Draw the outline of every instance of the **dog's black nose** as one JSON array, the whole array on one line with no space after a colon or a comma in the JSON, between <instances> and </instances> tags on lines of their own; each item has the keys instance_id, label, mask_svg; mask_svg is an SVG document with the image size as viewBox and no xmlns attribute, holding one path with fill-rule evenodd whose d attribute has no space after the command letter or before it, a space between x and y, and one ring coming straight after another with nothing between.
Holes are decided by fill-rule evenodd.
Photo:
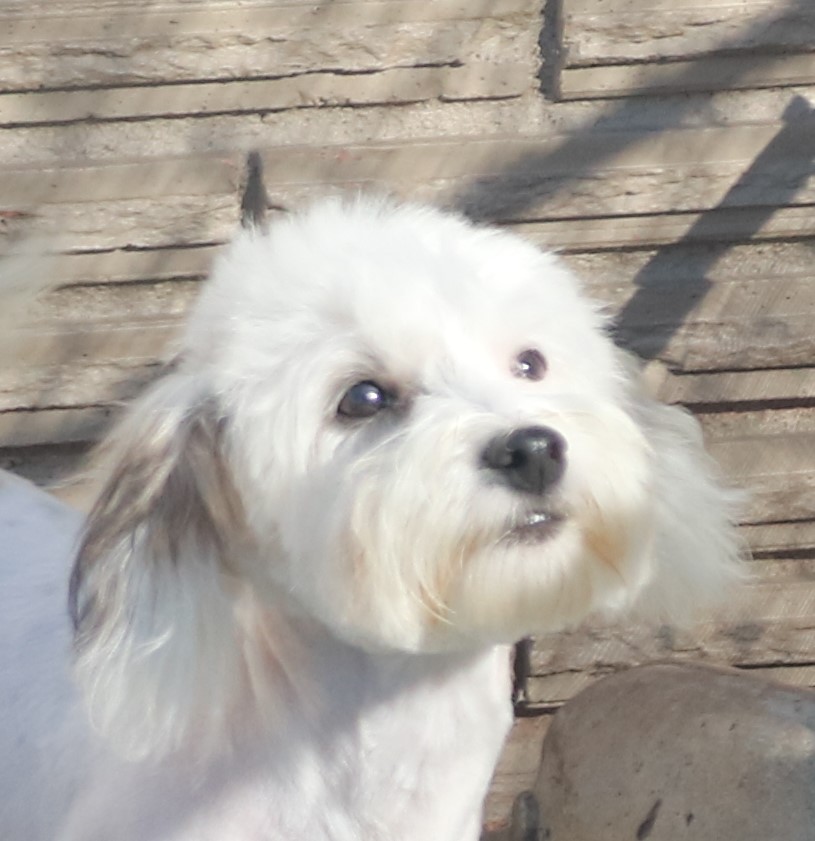
<instances>
[{"instance_id":1,"label":"dog's black nose","mask_svg":"<svg viewBox=\"0 0 815 841\"><path fill-rule=\"evenodd\" d=\"M540 426L534 426L514 430L508 434L503 434L492 439L484 450L482 456L484 466L498 473L504 481L517 490L541 495L560 479L565 469L566 442L561 435L552 429Z\"/></svg>"}]
</instances>

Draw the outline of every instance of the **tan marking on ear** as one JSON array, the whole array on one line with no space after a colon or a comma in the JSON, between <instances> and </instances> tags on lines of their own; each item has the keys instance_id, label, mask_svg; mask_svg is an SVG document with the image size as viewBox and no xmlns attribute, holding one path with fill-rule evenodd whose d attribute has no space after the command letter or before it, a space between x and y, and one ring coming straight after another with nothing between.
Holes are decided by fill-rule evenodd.
<instances>
[{"instance_id":1,"label":"tan marking on ear","mask_svg":"<svg viewBox=\"0 0 815 841\"><path fill-rule=\"evenodd\" d=\"M197 544L202 548L214 547L225 568L237 546L246 546L250 537L242 504L223 453L222 426L211 407L205 404L186 413L176 407L130 416L111 438L108 445L110 473L90 513L71 577L71 606L77 627L88 617L94 627L105 621L105 613L121 602L119 570L99 571L102 564L126 543L142 540L140 556L146 563L177 562L183 542ZM95 576L95 592L85 604L78 603L83 580Z\"/></svg>"}]
</instances>

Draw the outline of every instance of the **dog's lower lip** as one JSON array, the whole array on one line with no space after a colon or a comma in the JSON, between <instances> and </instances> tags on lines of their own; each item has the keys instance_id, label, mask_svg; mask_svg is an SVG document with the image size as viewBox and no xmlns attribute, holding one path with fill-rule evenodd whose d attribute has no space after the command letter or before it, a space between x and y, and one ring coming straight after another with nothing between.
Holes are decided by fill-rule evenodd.
<instances>
[{"instance_id":1,"label":"dog's lower lip","mask_svg":"<svg viewBox=\"0 0 815 841\"><path fill-rule=\"evenodd\" d=\"M551 537L560 527L564 519L561 515L551 512L534 512L512 526L505 537L509 542L519 544L532 544L541 542Z\"/></svg>"}]
</instances>

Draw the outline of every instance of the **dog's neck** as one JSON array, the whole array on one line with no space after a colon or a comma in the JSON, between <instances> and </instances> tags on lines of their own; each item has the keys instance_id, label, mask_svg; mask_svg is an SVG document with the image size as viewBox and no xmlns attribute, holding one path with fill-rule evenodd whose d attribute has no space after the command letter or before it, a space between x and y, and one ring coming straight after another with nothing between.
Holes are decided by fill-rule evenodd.
<instances>
[{"instance_id":1,"label":"dog's neck","mask_svg":"<svg viewBox=\"0 0 815 841\"><path fill-rule=\"evenodd\" d=\"M209 797L236 778L244 781L240 810L248 816L268 812L274 814L275 830L257 833L269 838L358 839L405 841L436 838L475 841L480 831L481 804L511 719L508 652L505 646L434 655L366 651L335 638L318 622L282 611L256 610L257 606L243 615L248 696L235 712L241 724L231 755L218 764L222 770L198 788ZM318 804L322 814L315 814L309 804Z\"/></svg>"},{"instance_id":2,"label":"dog's neck","mask_svg":"<svg viewBox=\"0 0 815 841\"><path fill-rule=\"evenodd\" d=\"M276 730L297 723L310 729L326 726L339 729L385 705L392 710L409 697L421 694L429 702L465 707L475 696L487 695L501 708L509 706L509 660L505 647L484 647L441 653L415 653L365 649L340 639L321 623L299 611L278 604L273 607L260 607L254 599L239 608L239 620L243 630L243 657L248 695L243 700L254 708L244 710L244 721L252 727L257 723ZM473 672L483 673L485 662L489 662L491 671L485 683L472 686L468 683Z\"/></svg>"}]
</instances>

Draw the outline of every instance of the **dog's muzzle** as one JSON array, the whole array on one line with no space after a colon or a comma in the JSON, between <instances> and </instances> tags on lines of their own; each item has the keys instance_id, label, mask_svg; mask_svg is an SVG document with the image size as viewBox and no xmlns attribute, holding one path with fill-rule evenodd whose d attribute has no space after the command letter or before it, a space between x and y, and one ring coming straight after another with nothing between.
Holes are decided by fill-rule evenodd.
<instances>
[{"instance_id":1,"label":"dog's muzzle","mask_svg":"<svg viewBox=\"0 0 815 841\"><path fill-rule=\"evenodd\" d=\"M539 426L515 429L510 433L497 436L490 440L482 453L482 464L513 489L540 496L552 488L563 475L566 463L566 442L562 436L551 428Z\"/></svg>"}]
</instances>

